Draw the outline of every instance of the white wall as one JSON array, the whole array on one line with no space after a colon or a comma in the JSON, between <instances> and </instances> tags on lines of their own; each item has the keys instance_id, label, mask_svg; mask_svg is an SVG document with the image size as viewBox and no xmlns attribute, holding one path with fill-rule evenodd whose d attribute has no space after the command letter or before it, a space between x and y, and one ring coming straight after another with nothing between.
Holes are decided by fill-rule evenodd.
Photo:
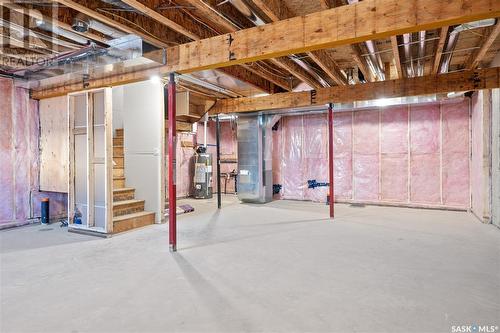
<instances>
[{"instance_id":1,"label":"white wall","mask_svg":"<svg viewBox=\"0 0 500 333\"><path fill-rule=\"evenodd\" d=\"M156 213L156 222L159 223L163 219L162 180L163 142L164 120L163 88L161 83L154 83L147 81L123 86L121 109L124 132L124 146L126 186L136 188L135 199L145 199L145 211L151 211ZM117 88L112 88L114 93Z\"/></svg>"},{"instance_id":2,"label":"white wall","mask_svg":"<svg viewBox=\"0 0 500 333\"><path fill-rule=\"evenodd\" d=\"M124 128L123 127L123 100L124 86L117 86L112 89L113 121L113 133L114 135L116 129Z\"/></svg>"},{"instance_id":3,"label":"white wall","mask_svg":"<svg viewBox=\"0 0 500 333\"><path fill-rule=\"evenodd\" d=\"M492 92L492 223L500 227L500 89L494 89Z\"/></svg>"}]
</instances>

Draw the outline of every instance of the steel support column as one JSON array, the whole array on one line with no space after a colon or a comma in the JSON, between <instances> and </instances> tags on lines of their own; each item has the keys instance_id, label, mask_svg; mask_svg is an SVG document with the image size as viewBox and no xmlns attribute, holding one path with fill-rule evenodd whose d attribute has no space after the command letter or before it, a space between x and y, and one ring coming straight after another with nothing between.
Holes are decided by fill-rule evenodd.
<instances>
[{"instance_id":1,"label":"steel support column","mask_svg":"<svg viewBox=\"0 0 500 333\"><path fill-rule=\"evenodd\" d=\"M334 219L334 146L333 148L334 143L333 110L333 104L330 102L328 110L328 124L329 146L329 198L330 218Z\"/></svg>"},{"instance_id":2,"label":"steel support column","mask_svg":"<svg viewBox=\"0 0 500 333\"><path fill-rule=\"evenodd\" d=\"M169 215L169 245L170 251L175 252L177 248L176 213L176 133L176 90L175 75L174 73L170 73L166 96L168 113L168 181Z\"/></svg>"},{"instance_id":3,"label":"steel support column","mask_svg":"<svg viewBox=\"0 0 500 333\"><path fill-rule=\"evenodd\" d=\"M217 114L216 119L216 154L217 176L217 201L218 209L222 208L221 207L221 182L220 173L221 175L220 168L221 165L220 160L220 126L219 117Z\"/></svg>"}]
</instances>

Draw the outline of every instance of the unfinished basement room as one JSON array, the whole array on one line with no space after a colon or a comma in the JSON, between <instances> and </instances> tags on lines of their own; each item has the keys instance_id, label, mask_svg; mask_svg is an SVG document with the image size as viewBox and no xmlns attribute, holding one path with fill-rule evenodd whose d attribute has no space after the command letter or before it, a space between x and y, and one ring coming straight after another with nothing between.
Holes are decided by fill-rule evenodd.
<instances>
[{"instance_id":1,"label":"unfinished basement room","mask_svg":"<svg viewBox=\"0 0 500 333\"><path fill-rule=\"evenodd\" d=\"M0 333L237 332L500 333L500 0L0 0L1 20L0 71Z\"/></svg>"}]
</instances>

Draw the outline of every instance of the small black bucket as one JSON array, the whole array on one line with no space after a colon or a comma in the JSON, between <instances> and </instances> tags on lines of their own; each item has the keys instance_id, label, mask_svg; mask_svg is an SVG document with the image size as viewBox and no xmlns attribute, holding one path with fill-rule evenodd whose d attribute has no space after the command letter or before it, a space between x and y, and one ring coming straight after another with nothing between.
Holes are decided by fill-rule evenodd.
<instances>
[{"instance_id":1,"label":"small black bucket","mask_svg":"<svg viewBox=\"0 0 500 333\"><path fill-rule=\"evenodd\" d=\"M41 203L41 223L44 224L49 224L49 198L42 198Z\"/></svg>"}]
</instances>

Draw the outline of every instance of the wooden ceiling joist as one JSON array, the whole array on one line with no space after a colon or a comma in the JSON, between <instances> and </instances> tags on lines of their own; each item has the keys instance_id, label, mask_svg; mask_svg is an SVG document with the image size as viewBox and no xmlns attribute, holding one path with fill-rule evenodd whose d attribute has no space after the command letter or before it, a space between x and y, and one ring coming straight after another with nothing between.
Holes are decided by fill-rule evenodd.
<instances>
[{"instance_id":1,"label":"wooden ceiling joist","mask_svg":"<svg viewBox=\"0 0 500 333\"><path fill-rule=\"evenodd\" d=\"M278 109L284 109L322 105L329 103L338 103L410 96L414 96L461 91L471 91L483 89L500 88L500 67L485 69L443 74L368 83L361 85L352 85L323 88L313 92L289 92L260 97L249 97L219 100L211 110L209 114L249 112Z\"/></svg>"},{"instance_id":2,"label":"wooden ceiling joist","mask_svg":"<svg viewBox=\"0 0 500 333\"><path fill-rule=\"evenodd\" d=\"M319 51L307 52L308 56L337 84L347 84L347 81L341 72L339 67L336 63L325 50L317 50ZM291 18L296 16L288 7L283 0L253 0L253 3L268 16L270 20L274 22Z\"/></svg>"},{"instance_id":3,"label":"wooden ceiling joist","mask_svg":"<svg viewBox=\"0 0 500 333\"><path fill-rule=\"evenodd\" d=\"M146 15L150 17L173 30L194 40L201 39L197 35L185 28L181 25L167 18L158 12L136 0L120 0L123 2L133 8Z\"/></svg>"},{"instance_id":4,"label":"wooden ceiling joist","mask_svg":"<svg viewBox=\"0 0 500 333\"><path fill-rule=\"evenodd\" d=\"M109 40L91 32L81 33L73 30L69 24L52 18L48 16L44 15L37 10L35 10L17 5L13 3L6 2L1 5L6 7L13 11L26 15L34 19L38 20L42 20L47 23L55 26L62 29L66 30L92 40L99 42L103 44L107 44Z\"/></svg>"},{"instance_id":5,"label":"wooden ceiling joist","mask_svg":"<svg viewBox=\"0 0 500 333\"><path fill-rule=\"evenodd\" d=\"M402 69L398 43L397 36L391 36L391 45L393 53L397 76L400 79L404 77L404 75Z\"/></svg>"},{"instance_id":6,"label":"wooden ceiling joist","mask_svg":"<svg viewBox=\"0 0 500 333\"><path fill-rule=\"evenodd\" d=\"M319 88L323 86L304 69L292 61L286 58L272 59L271 62L280 67L284 69L297 78L311 86L313 88ZM208 4L203 1L199 0L187 0L188 4L189 3L202 13L207 14L208 17L214 19L219 28L222 32L226 33L230 33L238 31L238 27L228 21L219 15L215 11L210 8ZM269 1L274 4L276 0Z\"/></svg>"},{"instance_id":7,"label":"wooden ceiling joist","mask_svg":"<svg viewBox=\"0 0 500 333\"><path fill-rule=\"evenodd\" d=\"M467 63L466 68L469 70L477 68L490 48L493 43L500 34L500 19L499 19L491 32L487 37L482 44L481 48L476 53L472 54Z\"/></svg>"},{"instance_id":8,"label":"wooden ceiling joist","mask_svg":"<svg viewBox=\"0 0 500 333\"><path fill-rule=\"evenodd\" d=\"M102 14L84 5L72 0L55 0L58 2L79 12L84 14L105 24L129 34L133 34L137 35L150 44L155 45L162 47L167 47L171 45L171 44L165 42L158 38L150 36L151 34L146 33L138 29L135 29L126 24L121 23Z\"/></svg>"},{"instance_id":9,"label":"wooden ceiling joist","mask_svg":"<svg viewBox=\"0 0 500 333\"><path fill-rule=\"evenodd\" d=\"M431 73L433 74L437 74L439 70L440 65L443 52L447 38L449 29L449 26L445 26L440 29L440 34L437 46L432 69Z\"/></svg>"}]
</instances>

